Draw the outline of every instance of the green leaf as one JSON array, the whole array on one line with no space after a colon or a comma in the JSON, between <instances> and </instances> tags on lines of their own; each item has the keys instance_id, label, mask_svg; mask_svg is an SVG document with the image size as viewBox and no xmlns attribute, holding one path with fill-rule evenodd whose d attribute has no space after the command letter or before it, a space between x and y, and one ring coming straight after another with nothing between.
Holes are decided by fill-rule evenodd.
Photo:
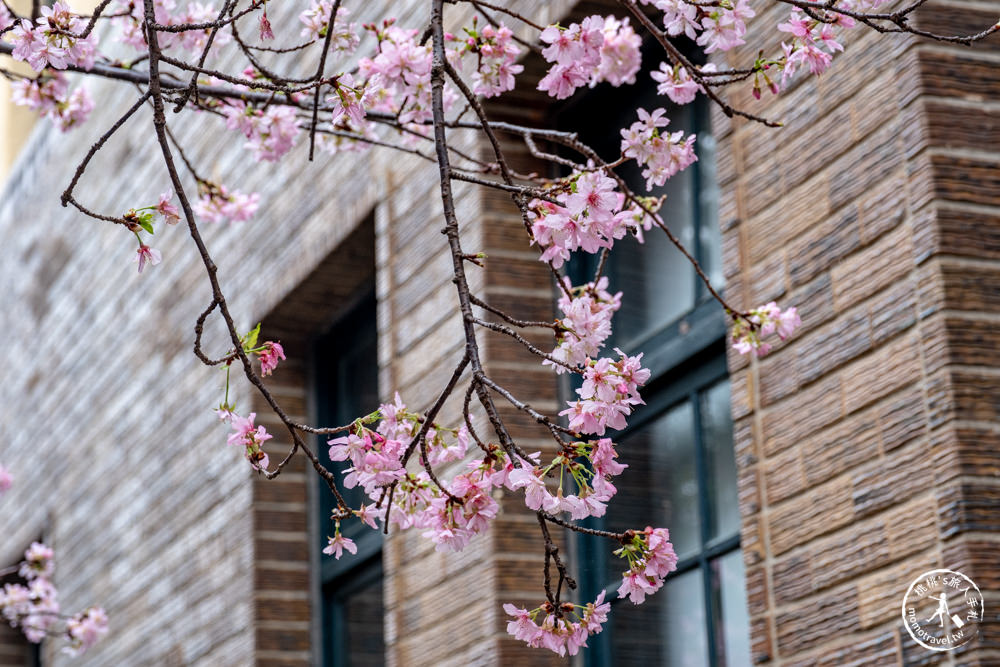
<instances>
[{"instance_id":1,"label":"green leaf","mask_svg":"<svg viewBox=\"0 0 1000 667\"><path fill-rule=\"evenodd\" d=\"M256 347L258 338L260 333L261 323L258 323L254 329L249 332L246 336L244 345L245 349L252 349Z\"/></svg>"},{"instance_id":2,"label":"green leaf","mask_svg":"<svg viewBox=\"0 0 1000 667\"><path fill-rule=\"evenodd\" d=\"M144 230L150 234L154 234L153 223L153 217L151 213L147 212L137 216L138 220L138 223Z\"/></svg>"}]
</instances>

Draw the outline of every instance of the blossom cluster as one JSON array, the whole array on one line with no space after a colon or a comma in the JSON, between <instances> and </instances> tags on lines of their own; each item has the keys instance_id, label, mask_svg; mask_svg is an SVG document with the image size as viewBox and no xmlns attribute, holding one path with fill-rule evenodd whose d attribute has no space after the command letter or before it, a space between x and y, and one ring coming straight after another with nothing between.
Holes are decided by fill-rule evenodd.
<instances>
[{"instance_id":1,"label":"blossom cluster","mask_svg":"<svg viewBox=\"0 0 1000 667\"><path fill-rule=\"evenodd\" d=\"M568 427L575 432L603 435L607 428L622 429L627 425L625 418L631 414L632 406L644 403L637 390L650 378L650 371L641 366L642 353L631 357L616 348L619 358L616 362L607 357L588 361L584 369L584 383L576 391L581 399L567 403L569 407L558 414L568 417Z\"/></svg>"},{"instance_id":2,"label":"blossom cluster","mask_svg":"<svg viewBox=\"0 0 1000 667\"><path fill-rule=\"evenodd\" d=\"M657 108L651 114L640 107L637 111L639 119L628 128L621 130L621 150L625 156L635 159L638 164L644 167L642 175L646 180L646 190L652 190L654 186L663 186L669 178L697 161L694 146L696 137L692 134L685 137L683 131L661 133L660 129L670 124L663 108Z\"/></svg>"},{"instance_id":3,"label":"blossom cluster","mask_svg":"<svg viewBox=\"0 0 1000 667\"><path fill-rule=\"evenodd\" d=\"M604 594L603 590L593 602L583 606L564 602L557 611L551 603L546 603L531 611L508 603L503 606L504 611L515 619L508 622L507 629L508 633L532 647L543 647L563 656L568 655L576 655L581 647L586 647L589 636L600 633L610 610L610 602L604 602ZM544 615L540 623L536 619Z\"/></svg>"},{"instance_id":4,"label":"blossom cluster","mask_svg":"<svg viewBox=\"0 0 1000 667\"><path fill-rule=\"evenodd\" d=\"M697 82L688 69L678 64L671 67L668 63L661 62L658 70L650 73L651 78L658 83L657 92L662 95L667 95L675 104L682 105L691 103L699 92L704 92L704 86ZM712 63L707 63L699 69L699 74L709 74L717 71L717 67Z\"/></svg>"},{"instance_id":5,"label":"blossom cluster","mask_svg":"<svg viewBox=\"0 0 1000 667\"><path fill-rule=\"evenodd\" d=\"M374 32L378 40L377 53L374 58L361 58L358 70L369 86L378 90L371 107L375 110L398 114L401 123L423 123L432 119L431 86L430 74L432 61L432 49L430 44L420 43L420 31L413 29L403 29L390 24L381 28L371 25L365 27Z\"/></svg>"},{"instance_id":6,"label":"blossom cluster","mask_svg":"<svg viewBox=\"0 0 1000 667\"><path fill-rule=\"evenodd\" d=\"M570 257L571 252L581 249L589 253L595 253L603 248L611 248L616 240L623 238L628 231L635 231L644 215L634 203L626 205L624 195L616 190L616 182L601 169L572 174L562 187L568 191L555 195L554 200L533 200L528 204L533 223L531 229L533 241L544 248L539 260L553 263L553 267L560 268Z\"/></svg>"},{"instance_id":7,"label":"blossom cluster","mask_svg":"<svg viewBox=\"0 0 1000 667\"><path fill-rule=\"evenodd\" d=\"M87 22L72 13L67 4L58 0L51 6L42 6L36 24L24 18L16 23L5 37L13 44L12 58L28 63L35 70L41 72L45 67L61 70L71 66L89 70L93 67L97 53L97 36L93 31L85 38L81 36L86 28Z\"/></svg>"},{"instance_id":8,"label":"blossom cluster","mask_svg":"<svg viewBox=\"0 0 1000 667\"><path fill-rule=\"evenodd\" d=\"M360 485L372 500L378 502L387 485L398 484L393 504L369 515L369 508L362 508L362 520L374 527L373 516L386 520L400 528L418 528L442 550L462 550L473 537L486 531L499 508L491 493L494 488L505 485L512 466L505 467L500 463L502 455L469 464L467 469L453 476L446 484L447 492L438 487L424 470L416 474L407 472L400 459L422 428L422 417L407 410L397 393L394 403L381 405L378 411L355 423L347 436L330 440L330 458L335 461L349 461L352 465L345 470L344 485L350 489ZM449 429L431 425L424 435L428 462L433 465L462 460L466 454L469 436L467 428ZM373 431L366 424L376 421L380 422ZM346 545L345 538L330 538Z\"/></svg>"},{"instance_id":9,"label":"blossom cluster","mask_svg":"<svg viewBox=\"0 0 1000 667\"><path fill-rule=\"evenodd\" d=\"M525 489L525 504L532 510L540 510L553 514L568 512L573 520L603 516L606 512L606 505L618 490L610 480L629 466L616 462L617 453L613 442L606 437L596 441L578 442L569 445L545 468L523 466L509 471L507 487L514 489ZM555 494L550 492L544 480L548 476L556 476L553 469L558 469L559 486ZM576 494L564 493L570 478L578 489Z\"/></svg>"},{"instance_id":10,"label":"blossom cluster","mask_svg":"<svg viewBox=\"0 0 1000 667\"><path fill-rule=\"evenodd\" d=\"M618 593L620 598L628 597L633 604L641 604L647 595L651 595L660 589L666 576L676 569L677 557L672 544L669 540L669 531L664 528L648 528L631 536L631 540L614 554L628 560L629 568L624 574Z\"/></svg>"},{"instance_id":11,"label":"blossom cluster","mask_svg":"<svg viewBox=\"0 0 1000 667\"><path fill-rule=\"evenodd\" d=\"M736 317L731 332L734 348L741 354L755 353L757 357L762 357L771 351L771 344L762 340L776 332L781 340L787 339L801 323L800 317L795 306L782 311L774 301L749 311L747 319Z\"/></svg>"},{"instance_id":12,"label":"blossom cluster","mask_svg":"<svg viewBox=\"0 0 1000 667\"><path fill-rule=\"evenodd\" d=\"M592 282L579 287L567 287L566 292L560 296L557 304L564 317L557 321L562 330L558 335L558 344L550 355L567 366L581 366L586 363L587 358L595 358L612 332L611 320L613 315L621 306L622 293L611 294L607 291L609 282L607 276L602 276L596 283ZM566 367L546 359L541 363L551 366L559 374L567 371Z\"/></svg>"},{"instance_id":13,"label":"blossom cluster","mask_svg":"<svg viewBox=\"0 0 1000 667\"><path fill-rule=\"evenodd\" d=\"M654 6L663 13L663 24L668 35L673 36L685 35L696 42L708 54L718 50L726 51L744 44L748 20L756 15L749 5L749 0L724 0L702 5L687 2L683 0L639 0L642 4Z\"/></svg>"},{"instance_id":14,"label":"blossom cluster","mask_svg":"<svg viewBox=\"0 0 1000 667\"><path fill-rule=\"evenodd\" d=\"M216 20L219 14L218 9L212 5L200 2L185 3L181 10L174 14L177 7L175 0L154 0L154 17L158 25L180 28L186 25L210 23ZM147 45L144 30L144 3L132 0L120 0L115 4L114 22L119 31L119 40L139 51L147 51ZM207 46L211 28L188 29L158 33L157 40L161 50L177 49L187 52L201 53ZM213 38L210 53L216 52L219 48L232 41L232 35L227 31L217 30Z\"/></svg>"},{"instance_id":15,"label":"blossom cluster","mask_svg":"<svg viewBox=\"0 0 1000 667\"><path fill-rule=\"evenodd\" d=\"M304 25L299 35L312 40L320 40L326 37L328 24L333 5L332 0L311 0L309 7L299 14L299 21ZM355 51L360 42L356 23L346 20L351 12L347 7L339 7L336 18L333 24L333 33L330 38L330 49L337 55L349 55Z\"/></svg>"},{"instance_id":16,"label":"blossom cluster","mask_svg":"<svg viewBox=\"0 0 1000 667\"><path fill-rule=\"evenodd\" d=\"M602 81L607 81L616 86L626 83L634 83L636 74L641 66L641 38L634 32L627 19L619 20L612 16L604 17L592 15L565 28L557 24L546 27L540 34L541 41L547 45L542 52L543 58L552 65L547 73L538 84L538 89L557 99L567 99L577 88L587 85L593 86Z\"/></svg>"},{"instance_id":17,"label":"blossom cluster","mask_svg":"<svg viewBox=\"0 0 1000 667\"><path fill-rule=\"evenodd\" d=\"M472 89L474 93L488 98L497 96L514 88L515 76L523 71L523 65L515 62L522 51L514 44L512 31L501 23L496 27L486 24L480 30L475 22L473 28L465 28L466 38L461 38L449 33L445 35L447 41L457 43L448 53L450 61L459 61L465 56L470 56L475 59L476 66L472 78Z\"/></svg>"},{"instance_id":18,"label":"blossom cluster","mask_svg":"<svg viewBox=\"0 0 1000 667\"><path fill-rule=\"evenodd\" d=\"M247 221L257 212L261 195L255 192L247 194L234 190L231 191L223 185L201 183L199 187L200 197L191 205L195 214L209 222L218 223L228 222L230 223Z\"/></svg>"},{"instance_id":19,"label":"blossom cluster","mask_svg":"<svg viewBox=\"0 0 1000 667\"><path fill-rule=\"evenodd\" d=\"M854 19L835 12L829 18L830 22L822 22L806 16L799 8L793 8L787 21L778 25L777 29L789 35L789 43L782 42L783 55L781 87L785 87L800 66L807 66L812 74L820 75L829 67L836 52L843 51L843 47L836 39L835 26L846 28L854 27Z\"/></svg>"},{"instance_id":20,"label":"blossom cluster","mask_svg":"<svg viewBox=\"0 0 1000 667\"><path fill-rule=\"evenodd\" d=\"M105 611L99 607L92 607L71 617L67 622L67 632L70 644L65 650L71 655L75 656L80 655L95 644L108 630L108 618Z\"/></svg>"},{"instance_id":21,"label":"blossom cluster","mask_svg":"<svg viewBox=\"0 0 1000 667\"><path fill-rule=\"evenodd\" d=\"M246 458L253 468L260 471L267 470L269 463L269 458L262 448L263 443L273 438L266 430L264 426L254 424L256 413L252 412L245 418L229 411L228 416L220 415L223 419L229 419L233 430L227 441L228 444L243 447Z\"/></svg>"},{"instance_id":22,"label":"blossom cluster","mask_svg":"<svg viewBox=\"0 0 1000 667\"><path fill-rule=\"evenodd\" d=\"M246 147L253 151L256 160L274 162L280 160L294 145L300 131L294 107L274 105L263 108L237 100L228 100L221 108L221 112L225 115L227 128L241 132L248 139Z\"/></svg>"},{"instance_id":23,"label":"blossom cluster","mask_svg":"<svg viewBox=\"0 0 1000 667\"><path fill-rule=\"evenodd\" d=\"M86 89L81 86L70 92L68 80L61 72L48 72L33 79L27 78L15 80L11 85L12 90L11 99L15 104L27 107L52 121L61 131L65 132L85 122L94 107L94 103Z\"/></svg>"},{"instance_id":24,"label":"blossom cluster","mask_svg":"<svg viewBox=\"0 0 1000 667\"><path fill-rule=\"evenodd\" d=\"M61 619L66 618L65 636L70 643L65 650L74 655L79 655L94 645L108 630L108 619L103 609L92 607L71 617L61 617L57 590L50 580L54 570L54 551L42 543L34 542L26 551L18 569L18 575L25 583L7 583L0 592L0 614L14 627L19 627L29 641L39 643L48 636L60 634L54 630Z\"/></svg>"}]
</instances>

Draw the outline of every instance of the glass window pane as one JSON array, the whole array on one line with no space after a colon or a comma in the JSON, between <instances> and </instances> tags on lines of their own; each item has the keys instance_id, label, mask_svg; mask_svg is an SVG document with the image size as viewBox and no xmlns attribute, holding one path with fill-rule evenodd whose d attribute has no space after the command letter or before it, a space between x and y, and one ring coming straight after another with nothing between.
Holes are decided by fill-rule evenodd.
<instances>
[{"instance_id":1,"label":"glass window pane","mask_svg":"<svg viewBox=\"0 0 1000 667\"><path fill-rule=\"evenodd\" d=\"M384 664L384 644L383 625L384 619L381 560L377 559L355 569L350 574L337 578L324 586L324 596L328 604L324 616L324 642L327 648L324 664L333 667L379 667Z\"/></svg>"},{"instance_id":2,"label":"glass window pane","mask_svg":"<svg viewBox=\"0 0 1000 667\"><path fill-rule=\"evenodd\" d=\"M658 593L665 601L662 629L664 639L666 658L664 664L674 667L703 667L709 664L703 574L700 568L679 575L668 577L663 590Z\"/></svg>"},{"instance_id":3,"label":"glass window pane","mask_svg":"<svg viewBox=\"0 0 1000 667\"><path fill-rule=\"evenodd\" d=\"M612 640L608 665L663 665L665 648L663 629L663 621L666 608L666 598L662 589L639 605L635 605L626 599L613 603L607 630Z\"/></svg>"},{"instance_id":4,"label":"glass window pane","mask_svg":"<svg viewBox=\"0 0 1000 667\"><path fill-rule=\"evenodd\" d=\"M378 578L344 601L344 615L346 627L348 663L353 667L381 667L384 663L383 617L382 580Z\"/></svg>"},{"instance_id":5,"label":"glass window pane","mask_svg":"<svg viewBox=\"0 0 1000 667\"><path fill-rule=\"evenodd\" d=\"M728 380L723 380L702 393L701 400L702 440L705 452L710 501L712 510L708 523L709 530L708 541L729 538L739 533L740 525L737 485L737 473L733 445L730 406L730 389Z\"/></svg>"},{"instance_id":6,"label":"glass window pane","mask_svg":"<svg viewBox=\"0 0 1000 667\"><path fill-rule=\"evenodd\" d=\"M695 301L695 274L691 266L660 229L655 228L643 234L644 244L631 236L616 243L608 260L607 271L612 291L624 291L622 307L616 315L614 345L630 347L691 310ZM619 171L636 193L667 197L659 212L667 226L689 251L695 252L695 210L696 168L689 168L668 179L664 186L647 191L640 169L630 162ZM690 132L693 128L694 107L670 105L667 109L670 120L669 130L683 129ZM621 120L622 127L628 127L636 118L626 117Z\"/></svg>"},{"instance_id":7,"label":"glass window pane","mask_svg":"<svg viewBox=\"0 0 1000 667\"><path fill-rule=\"evenodd\" d=\"M694 305L694 272L663 232L655 228L645 234L645 243L641 245L635 237L627 237L615 243L606 268L611 290L623 292L622 306L614 318L615 337L611 345L632 348L644 338L669 324L690 310ZM693 229L690 209L683 200L690 195L690 190L684 189L669 198L662 213L669 228L688 247L692 247ZM682 178L686 171L674 177L669 183Z\"/></svg>"},{"instance_id":8,"label":"glass window pane","mask_svg":"<svg viewBox=\"0 0 1000 667\"><path fill-rule=\"evenodd\" d=\"M696 569L680 575L671 575L666 581L664 588L638 606L626 601L614 602L608 629L611 638L610 665L666 665L672 667L703 667L709 664L706 617L702 570Z\"/></svg>"},{"instance_id":9,"label":"glass window pane","mask_svg":"<svg viewBox=\"0 0 1000 667\"><path fill-rule=\"evenodd\" d=\"M617 531L629 528L643 528L647 525L668 528L676 551L680 559L700 551L698 488L695 458L694 415L692 403L685 401L649 423L638 428L620 440L618 449L623 462L630 466L614 481L619 491L608 507L605 523L608 529ZM619 558L609 557L607 581L619 579L624 568Z\"/></svg>"},{"instance_id":10,"label":"glass window pane","mask_svg":"<svg viewBox=\"0 0 1000 667\"><path fill-rule=\"evenodd\" d=\"M372 412L379 404L377 365L373 362L377 357L377 344L375 300L371 298L364 301L345 317L345 323L337 326L316 342L316 360L318 417L323 426L341 425ZM317 436L318 454L322 463L338 475L338 488L350 506L356 507L369 500L361 487L346 489L340 481L340 471L347 467L347 462L334 462L329 459L328 435ZM316 480L319 485L321 521L324 527L319 534L322 545L326 544L327 531L333 528L326 521L335 505L334 497L323 480ZM342 525L342 532L352 540L370 538L375 533L357 520L349 520Z\"/></svg>"},{"instance_id":11,"label":"glass window pane","mask_svg":"<svg viewBox=\"0 0 1000 667\"><path fill-rule=\"evenodd\" d=\"M716 627L720 629L717 644L720 659L719 664L728 667L751 667L750 656L749 623L745 586L744 566L741 552L737 549L726 554L713 562L714 589L718 591L719 599L718 609L722 618L717 620Z\"/></svg>"},{"instance_id":12,"label":"glass window pane","mask_svg":"<svg viewBox=\"0 0 1000 667\"><path fill-rule=\"evenodd\" d=\"M721 232L719 218L719 203L720 193L716 175L715 161L717 143L715 137L705 131L698 133L696 147L699 160L697 164L699 183L698 201L699 209L699 224L700 264L715 288L720 290L724 285L721 255ZM703 124L707 126L707 112Z\"/></svg>"},{"instance_id":13,"label":"glass window pane","mask_svg":"<svg viewBox=\"0 0 1000 667\"><path fill-rule=\"evenodd\" d=\"M652 461L654 469L660 473L656 489L654 506L657 511L655 526L668 527L677 555L682 558L700 551L698 484L695 458L694 413L692 404L686 401L664 414L649 426L654 444Z\"/></svg>"}]
</instances>

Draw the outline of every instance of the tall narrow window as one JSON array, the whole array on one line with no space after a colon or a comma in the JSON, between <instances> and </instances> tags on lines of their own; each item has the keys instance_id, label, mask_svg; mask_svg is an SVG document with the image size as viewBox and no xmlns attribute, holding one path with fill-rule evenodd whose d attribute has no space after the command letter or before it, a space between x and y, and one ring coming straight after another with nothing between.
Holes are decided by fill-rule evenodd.
<instances>
[{"instance_id":1,"label":"tall narrow window","mask_svg":"<svg viewBox=\"0 0 1000 667\"><path fill-rule=\"evenodd\" d=\"M42 644L29 642L23 633L22 629L11 626L4 620L0 625L0 665L14 667L41 667ZM0 591L7 584L15 584L28 587L28 582L15 571L9 571L0 578ZM10 570L10 568L0 568L0 570Z\"/></svg>"},{"instance_id":2,"label":"tall narrow window","mask_svg":"<svg viewBox=\"0 0 1000 667\"><path fill-rule=\"evenodd\" d=\"M677 571L668 577L663 589L638 606L617 596L625 563L613 555L606 541L584 536L578 539L582 600L592 600L603 589L614 606L606 631L590 639L584 663L594 667L622 664L735 666L750 664L749 633L742 555L739 546L740 523L725 354L725 318L692 267L659 229L644 233L644 243L630 237L617 242L605 266L610 291L625 293L607 348L618 347L630 354L641 352L653 375L642 393L647 403L635 411L627 429L614 435L622 460L630 466L615 482L619 490L602 519L592 519L591 526L616 531L648 525L668 528L679 558ZM620 155L620 130L635 121L635 108L667 108L670 131L697 132L698 162L667 181L666 186L648 194L667 197L660 213L667 225L695 257L716 288L722 288L715 153L706 104L675 105L649 85L640 84L629 90L615 90L613 106L600 90L576 100L559 114L560 128L575 131L610 163ZM585 255L570 264L574 285L591 280L598 258ZM633 162L619 171L636 193L647 194L645 183ZM648 72L638 78L648 82Z\"/></svg>"},{"instance_id":3,"label":"tall narrow window","mask_svg":"<svg viewBox=\"0 0 1000 667\"><path fill-rule=\"evenodd\" d=\"M358 548L357 556L338 560L324 554L321 564L323 664L327 667L358 667L384 665L382 565L382 541L380 532L372 530L356 519L342 523L341 533L355 541ZM373 287L369 284L359 298L357 304L341 317L332 329L317 341L315 348L317 415L321 424L344 424L375 409L378 403L376 304ZM329 516L337 503L326 484L320 480L318 522L322 548L333 529ZM338 488L351 507L358 507L366 499L360 486L348 490L338 479ZM329 460L325 436L320 439L318 453L324 465L333 470L342 469L343 463Z\"/></svg>"}]
</instances>

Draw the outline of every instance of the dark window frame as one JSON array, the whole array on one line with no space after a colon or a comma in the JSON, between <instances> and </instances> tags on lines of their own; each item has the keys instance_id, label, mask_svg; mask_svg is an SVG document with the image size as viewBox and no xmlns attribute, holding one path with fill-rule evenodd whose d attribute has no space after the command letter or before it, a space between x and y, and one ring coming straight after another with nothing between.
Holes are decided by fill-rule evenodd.
<instances>
[{"instance_id":1,"label":"dark window frame","mask_svg":"<svg viewBox=\"0 0 1000 667\"><path fill-rule=\"evenodd\" d=\"M698 487L699 525L699 551L679 560L676 569L667 579L700 569L705 607L706 643L709 653L709 666L720 665L721 628L716 628L716 619L721 617L721 600L715 589L715 573L712 568L713 561L740 549L740 533L710 540L711 522L715 509L711 493L712 479L707 463L707 452L702 425L702 398L706 392L728 377L725 356L708 349L689 359L672 373L673 377L660 377L650 391L647 404L635 412L627 427L614 435L616 441L624 441L628 436L686 402L692 405L694 420L694 439L696 480ZM589 571L604 572L612 558L607 544L582 536L575 541L580 561L587 563ZM584 652L584 664L590 667L603 667L615 664L611 644L614 630L612 626L605 632L588 639L589 648ZM617 598L618 578L601 585L593 576L580 576L580 597L583 602L593 600L603 590L613 607L632 603ZM592 518L583 523L589 528L605 528L605 520Z\"/></svg>"},{"instance_id":2,"label":"dark window frame","mask_svg":"<svg viewBox=\"0 0 1000 667\"><path fill-rule=\"evenodd\" d=\"M694 413L695 465L698 488L699 534L699 551L678 561L677 568L670 578L700 569L705 609L705 635L710 667L718 667L724 654L723 631L716 620L722 618L722 597L717 589L713 562L740 549L740 533L709 541L714 501L702 420L702 396L711 388L728 377L726 358L727 321L722 308L711 296L701 279L694 275L692 308L674 319L631 340L620 343L609 339L606 349L617 346L631 355L642 351L644 366L651 371L651 379L642 392L648 403L635 411L626 429L613 435L617 442L689 400ZM708 250L702 242L704 224L719 224L705 217L706 208L702 196L708 183L700 160L693 165L691 208L693 239L687 249L704 268ZM573 541L581 563L587 563L590 574L605 572L612 556L607 546L577 534ZM583 663L589 667L605 667L615 664L612 648L613 622L606 631L588 639L589 648L583 651ZM579 597L583 603L593 600L603 589L614 607L629 601L616 601L619 581L598 582L600 576L581 573ZM567 273L575 286L592 280L600 256L577 253L567 266ZM699 141L710 128L710 107L702 95L691 104L690 126L683 129L699 135ZM557 127L566 118L573 118L575 110L593 101L592 92L574 98L554 111ZM604 519L591 518L584 523L589 527L598 528L605 526ZM636 89L631 95L636 102L644 99L648 92ZM673 103L664 98L662 104L646 105L650 110L659 106L670 107ZM568 398L573 399L572 385L568 382L564 387ZM677 252L675 261L687 261ZM650 61L649 53L644 53L644 61ZM617 286L611 283L610 289L613 294ZM643 71L638 77L649 77ZM654 228L650 233L662 233Z\"/></svg>"},{"instance_id":3,"label":"dark window frame","mask_svg":"<svg viewBox=\"0 0 1000 667\"><path fill-rule=\"evenodd\" d=\"M382 531L373 530L350 517L341 526L341 533L354 540L359 553L340 559L322 554L318 570L320 602L321 664L330 667L351 664L347 650L347 626L343 611L344 599L383 577L382 554L384 543ZM319 424L344 424L371 410L376 406L352 406L349 401L339 400L337 385L344 370L339 364L361 349L374 343L377 351L377 303L373 281L367 281L326 332L313 341L313 394L315 398L317 419ZM333 527L329 516L336 503L325 481L317 478L317 495L314 523L319 549L325 548ZM340 471L347 462L329 462L327 441L332 436L318 435L316 441L318 456L337 474L339 490L346 495L354 495L339 484Z\"/></svg>"},{"instance_id":4,"label":"dark window frame","mask_svg":"<svg viewBox=\"0 0 1000 667\"><path fill-rule=\"evenodd\" d=\"M44 637L41 642L32 642L27 639L20 627L14 628L8 625L10 631L18 636L18 643L24 647L26 660L25 667L43 667L43 646L47 640ZM24 586L28 586L29 582L25 579L21 577L18 571L13 571L0 577L0 591L7 584L18 584ZM44 539L41 536L35 541L44 543ZM23 554L26 549L19 552ZM8 624L5 619L3 623Z\"/></svg>"}]
</instances>

